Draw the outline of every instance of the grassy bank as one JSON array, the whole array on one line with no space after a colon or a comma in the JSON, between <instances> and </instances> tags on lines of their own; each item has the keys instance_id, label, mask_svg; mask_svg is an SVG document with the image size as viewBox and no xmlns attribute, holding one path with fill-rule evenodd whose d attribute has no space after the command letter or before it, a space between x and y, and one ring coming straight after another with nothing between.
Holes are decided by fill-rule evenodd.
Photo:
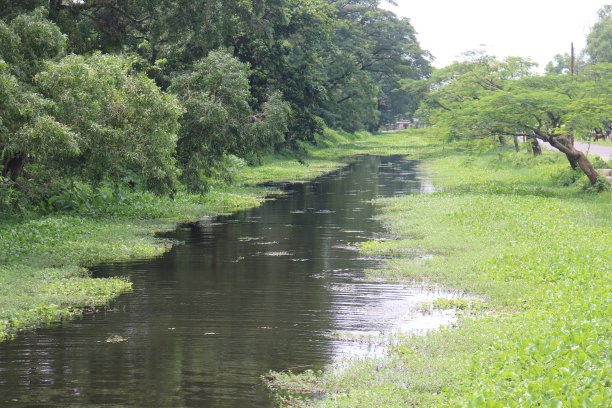
<instances>
[{"instance_id":1,"label":"grassy bank","mask_svg":"<svg viewBox=\"0 0 612 408\"><path fill-rule=\"evenodd\" d=\"M612 199L610 192L596 194L585 191L586 182L582 176L567 169L567 162L554 152L546 152L542 158L532 158L528 152L515 153L484 142L440 146L423 132L412 135L413 155L421 157L439 191L433 194L409 196L380 200L381 217L397 241L365 243L361 249L368 255L386 255L391 257L384 269L370 272L373 277L404 281L436 283L464 294L463 299L435 301L431 308L456 308L460 316L457 326L423 336L407 338L385 358L359 361L340 373L273 374L273 386L285 390L279 393L280 400L293 401L312 392L325 394L327 398L306 404L346 407L463 406L483 407L526 406L606 406L612 399L611 315Z\"/></svg>"},{"instance_id":2,"label":"grassy bank","mask_svg":"<svg viewBox=\"0 0 612 408\"><path fill-rule=\"evenodd\" d=\"M0 342L21 330L79 315L83 308L92 308L103 305L121 293L131 291L131 283L126 278L92 279L86 268L104 262L113 262L158 256L170 248L173 242L155 237L155 233L173 228L178 224L217 214L233 212L260 205L269 195L278 192L274 187L257 187L263 183L271 183L309 180L342 166L356 154L371 153L390 154L406 148L403 137L393 136L348 135L327 131L316 147L303 145L301 153L287 152L264 158L261 166L246 166L233 170L233 184L213 184L210 191L203 196L180 193L173 199L146 193L116 191L107 186L93 191L86 186L77 185L56 204L66 205L71 210L43 215L34 215L17 217L4 215L0 222Z\"/></svg>"}]
</instances>

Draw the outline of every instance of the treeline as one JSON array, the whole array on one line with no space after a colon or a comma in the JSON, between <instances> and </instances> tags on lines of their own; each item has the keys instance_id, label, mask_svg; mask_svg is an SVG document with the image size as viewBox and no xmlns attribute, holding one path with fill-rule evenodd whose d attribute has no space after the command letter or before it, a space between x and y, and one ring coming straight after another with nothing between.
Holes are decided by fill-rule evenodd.
<instances>
[{"instance_id":1,"label":"treeline","mask_svg":"<svg viewBox=\"0 0 612 408\"><path fill-rule=\"evenodd\" d=\"M430 74L429 54L421 49L409 21L379 7L379 0L189 0L27 0L16 2L1 0L0 5L0 151L2 163L1 205L11 205L10 195L34 202L43 201L75 180L93 184L111 182L165 194L184 188L194 192L205 191L211 178L223 177L224 169L233 159L256 163L263 154L298 141L316 142L317 135L327 126L351 131L377 129L380 124L415 110L419 102L401 89L400 79L420 79Z\"/></svg>"}]
</instances>

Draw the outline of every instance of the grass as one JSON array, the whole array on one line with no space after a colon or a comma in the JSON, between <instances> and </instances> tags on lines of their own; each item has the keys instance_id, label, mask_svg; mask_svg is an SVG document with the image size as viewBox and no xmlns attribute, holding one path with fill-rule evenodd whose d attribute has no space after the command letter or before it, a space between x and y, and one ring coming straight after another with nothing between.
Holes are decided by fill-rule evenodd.
<instances>
[{"instance_id":1,"label":"grass","mask_svg":"<svg viewBox=\"0 0 612 408\"><path fill-rule=\"evenodd\" d=\"M274 183L306 181L343 166L357 154L375 153L388 154L396 151L404 138L400 136L374 137L368 134L353 135L327 130L316 146L303 145L300 153L284 152L264 158L261 166L246 166L238 169L231 185L219 183L212 185L210 191L203 196L180 193L174 198L156 196L150 193L122 191L111 186L104 186L94 189L89 186L76 183L55 202L56 206L70 208L70 211L56 212L46 215L34 215L18 217L0 213L0 341L10 338L22 330L80 315L82 309L103 306L120 294L131 291L131 283L125 278L92 279L86 268L98 264L159 256L170 248L174 242L156 237L157 232L174 229L177 224L223 213L231 213L260 205L267 197L281 191L273 187ZM261 187L266 182L272 187Z\"/></svg>"},{"instance_id":2,"label":"grass","mask_svg":"<svg viewBox=\"0 0 612 408\"><path fill-rule=\"evenodd\" d=\"M371 271L371 277L413 282L432 282L468 294L470 299L438 300L433 306L437 308L454 308L464 311L456 326L423 336L408 337L385 358L359 361L342 372L329 371L317 376L307 372L307 381L324 399L311 400L308 388L291 388L292 380L300 382L301 375L281 375L278 383L290 392L277 392L283 405L315 405L341 407L469 406L474 407L549 406L606 406L612 399L611 323L612 197L609 191L597 194L585 191L586 179L570 172L561 156L549 151L536 160L525 151L517 154L484 141L440 146L421 131L410 144L418 149L411 155L424 158L423 166L430 172L438 191L434 194L414 195L379 200L382 220L398 241L368 242L361 247L367 255L390 255L386 270Z\"/></svg>"}]
</instances>

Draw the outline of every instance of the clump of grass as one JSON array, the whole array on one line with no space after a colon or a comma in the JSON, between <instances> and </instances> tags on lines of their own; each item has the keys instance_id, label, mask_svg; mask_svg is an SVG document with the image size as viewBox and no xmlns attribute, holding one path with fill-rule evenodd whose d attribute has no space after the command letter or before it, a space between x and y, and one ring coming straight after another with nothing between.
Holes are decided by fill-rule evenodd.
<instances>
[{"instance_id":1,"label":"clump of grass","mask_svg":"<svg viewBox=\"0 0 612 408\"><path fill-rule=\"evenodd\" d=\"M280 372L272 371L269 372L261 378L264 385L274 393L276 401L279 405L297 407L310 405L312 397L323 392L324 388L321 383L322 372L309 369L299 374L295 374L290 370Z\"/></svg>"},{"instance_id":2,"label":"clump of grass","mask_svg":"<svg viewBox=\"0 0 612 408\"><path fill-rule=\"evenodd\" d=\"M79 315L84 308L91 309L105 306L108 302L123 293L131 291L132 284L125 279L119 278L92 279L86 270L74 267L52 268L39 268L20 265L17 267L0 266L0 341L8 338L25 329L55 322Z\"/></svg>"},{"instance_id":3,"label":"clump of grass","mask_svg":"<svg viewBox=\"0 0 612 408\"><path fill-rule=\"evenodd\" d=\"M450 299L446 298L439 298L434 300L432 305L434 309L441 310L454 310L462 314L469 314L471 315L479 313L487 309L487 305L480 300L474 299L470 299L458 297Z\"/></svg>"}]
</instances>

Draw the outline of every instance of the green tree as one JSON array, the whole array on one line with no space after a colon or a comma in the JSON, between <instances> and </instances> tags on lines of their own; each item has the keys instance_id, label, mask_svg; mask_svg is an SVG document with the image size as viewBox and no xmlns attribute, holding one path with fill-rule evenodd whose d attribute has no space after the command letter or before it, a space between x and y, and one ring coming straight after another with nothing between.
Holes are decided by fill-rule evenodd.
<instances>
[{"instance_id":1,"label":"green tree","mask_svg":"<svg viewBox=\"0 0 612 408\"><path fill-rule=\"evenodd\" d=\"M192 72L176 77L170 89L178 95L185 108L185 113L182 118L180 137L178 141L178 157L183 170L184 179L191 190L198 191L206 188L207 182L223 157L229 155L247 158L283 140L286 133L290 110L288 104L284 102L280 93L272 93L263 104L260 111L253 110L254 100L250 92L249 76L250 70L247 65L223 50L215 50L194 66Z\"/></svg>"},{"instance_id":2,"label":"green tree","mask_svg":"<svg viewBox=\"0 0 612 408\"><path fill-rule=\"evenodd\" d=\"M20 15L8 23L0 21L0 157L2 161L2 176L15 181L20 177L28 161L37 160L42 161L76 154L78 150L76 135L65 126L57 122L50 114L53 107L52 102L38 94L32 84L32 77L43 65L47 59L59 58L64 51L65 39L57 27L44 19L44 15L40 13Z\"/></svg>"},{"instance_id":3,"label":"green tree","mask_svg":"<svg viewBox=\"0 0 612 408\"><path fill-rule=\"evenodd\" d=\"M430 70L429 60L431 56L419 46L414 29L408 19L398 17L392 13L379 7L379 1L342 0L335 2L336 27L333 36L333 47L329 56L329 74L328 87L331 95L326 105L326 117L330 124L350 130L366 127L377 128L380 122L387 123L407 114L410 115L418 106L416 99L402 90L401 80L409 78L416 79L429 75Z\"/></svg>"},{"instance_id":4,"label":"green tree","mask_svg":"<svg viewBox=\"0 0 612 408\"><path fill-rule=\"evenodd\" d=\"M32 11L38 7L43 7L47 5L47 1L43 0L21 0L17 1L11 0L0 0L0 19L7 21L12 19L18 16L18 15L27 13Z\"/></svg>"},{"instance_id":5,"label":"green tree","mask_svg":"<svg viewBox=\"0 0 612 408\"><path fill-rule=\"evenodd\" d=\"M591 63L612 62L612 5L605 5L599 12L599 20L593 27L587 38L586 54L589 56L589 60Z\"/></svg>"},{"instance_id":6,"label":"green tree","mask_svg":"<svg viewBox=\"0 0 612 408\"><path fill-rule=\"evenodd\" d=\"M274 92L268 96L267 100L263 104L260 111L255 113L250 130L255 140L257 152L261 152L270 151L272 147L283 143L288 132L290 119L292 112L289 104L283 98L281 92Z\"/></svg>"},{"instance_id":7,"label":"green tree","mask_svg":"<svg viewBox=\"0 0 612 408\"><path fill-rule=\"evenodd\" d=\"M223 50L211 52L208 56L193 67L193 71L176 78L171 87L171 91L178 95L186 110L181 122L181 130L178 142L178 155L179 161L184 170L185 180L192 191L205 187L205 179L210 176L210 168L225 154L243 155L254 144L249 138L248 129L249 121L252 114L251 99L248 76L249 67Z\"/></svg>"},{"instance_id":8,"label":"green tree","mask_svg":"<svg viewBox=\"0 0 612 408\"><path fill-rule=\"evenodd\" d=\"M586 68L576 76L560 75L536 76L529 71L531 63L514 57L501 62L485 55L475 60L455 64L434 73L426 86L430 90L421 112L447 133L460 137L484 137L508 135L533 137L546 142L565 154L571 166L582 170L593 184L597 181L598 175L587 157L574 147L574 134L585 134L612 115L609 99L612 86L612 64L601 64ZM424 84L407 84L413 86Z\"/></svg>"},{"instance_id":9,"label":"green tree","mask_svg":"<svg viewBox=\"0 0 612 408\"><path fill-rule=\"evenodd\" d=\"M28 161L50 161L77 155L79 151L76 135L67 127L59 123L49 114L52 104L48 101L19 82L16 77L11 74L8 65L0 61L0 156L2 160L2 176L15 181L20 177Z\"/></svg>"},{"instance_id":10,"label":"green tree","mask_svg":"<svg viewBox=\"0 0 612 408\"><path fill-rule=\"evenodd\" d=\"M562 54L556 54L553 58L553 60L548 62L545 68L546 73L561 74L571 73L571 56L567 53ZM582 70L587 64L584 54L581 53L576 57L574 62L575 66L574 68L575 72Z\"/></svg>"},{"instance_id":11,"label":"green tree","mask_svg":"<svg viewBox=\"0 0 612 408\"><path fill-rule=\"evenodd\" d=\"M58 163L65 170L88 180L97 181L107 178L116 181L129 181L141 183L143 187L163 192L174 188L177 174L174 157L180 116L183 111L175 97L163 94L153 81L142 74L130 73L131 63L128 59L116 56L94 54L90 57L71 55L58 62L48 64L47 69L36 76L35 81L42 94L53 102L53 116L61 123L69 127L77 134L80 153L76 159Z\"/></svg>"}]
</instances>

